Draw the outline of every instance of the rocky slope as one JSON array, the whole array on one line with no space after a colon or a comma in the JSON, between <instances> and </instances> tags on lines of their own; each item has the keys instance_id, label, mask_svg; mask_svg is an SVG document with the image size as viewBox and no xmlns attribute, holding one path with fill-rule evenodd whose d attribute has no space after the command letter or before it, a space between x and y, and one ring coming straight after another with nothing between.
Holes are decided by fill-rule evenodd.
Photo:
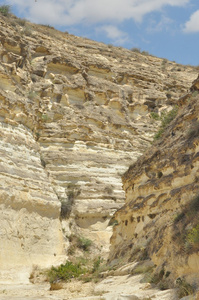
<instances>
[{"instance_id":1,"label":"rocky slope","mask_svg":"<svg viewBox=\"0 0 199 300\"><path fill-rule=\"evenodd\" d=\"M199 225L198 221L199 211L199 184L198 180L199 170L198 168L199 164L199 122L198 118L199 106L199 78L194 83L189 93L180 99L178 103L179 109L176 119L172 121L164 133L161 139L154 144L137 162L130 167L123 177L123 182L126 195L126 204L114 215L119 224L113 228L115 228L112 240L112 246L110 260L119 259L123 258L124 261L132 261L135 259L139 259L143 260L149 258L153 261L156 267L156 281L165 287L177 285L184 286L184 290L193 288L194 289L198 288L199 277Z\"/></svg>"},{"instance_id":2,"label":"rocky slope","mask_svg":"<svg viewBox=\"0 0 199 300\"><path fill-rule=\"evenodd\" d=\"M147 149L159 124L151 118L151 112L158 112L171 109L181 94L185 94L198 73L193 67L177 65L173 62L110 46L56 31L48 26L35 25L12 16L6 18L2 16L0 22L0 126L1 130L0 149L1 153L0 172L1 215L0 224L1 231L0 276L3 281L24 281L28 276L32 264L43 266L51 265L65 258L68 241L64 236L81 230L82 234L88 236L97 242L100 250L107 251L112 230L109 221L116 209L120 208L124 202L124 195L120 174Z\"/></svg>"}]
</instances>

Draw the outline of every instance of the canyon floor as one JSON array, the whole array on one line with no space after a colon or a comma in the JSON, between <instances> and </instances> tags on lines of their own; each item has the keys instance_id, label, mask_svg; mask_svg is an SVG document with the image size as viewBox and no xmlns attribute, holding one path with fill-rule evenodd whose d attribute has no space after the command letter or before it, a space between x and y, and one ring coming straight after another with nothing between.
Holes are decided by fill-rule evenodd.
<instances>
[{"instance_id":1,"label":"canyon floor","mask_svg":"<svg viewBox=\"0 0 199 300\"><path fill-rule=\"evenodd\" d=\"M90 282L85 283L79 280L74 279L67 283L62 284L62 289L51 291L49 283L42 283L22 285L0 285L0 300L16 299L25 300L39 300L43 299L66 300L72 299L81 300L85 299L92 300L148 300L152 299L157 300L172 300L178 299L175 288L163 291L157 289L153 287L148 283L141 283L144 275L134 275L128 274L131 268L136 263L126 265L116 271L118 275L109 276L102 280L96 283ZM188 299L198 299L196 298L185 298Z\"/></svg>"}]
</instances>

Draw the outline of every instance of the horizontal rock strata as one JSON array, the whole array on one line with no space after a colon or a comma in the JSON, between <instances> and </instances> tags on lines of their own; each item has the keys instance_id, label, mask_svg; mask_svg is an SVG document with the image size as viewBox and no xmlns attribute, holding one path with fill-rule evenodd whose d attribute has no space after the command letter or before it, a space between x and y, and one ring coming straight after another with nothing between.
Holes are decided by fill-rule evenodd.
<instances>
[{"instance_id":1,"label":"horizontal rock strata","mask_svg":"<svg viewBox=\"0 0 199 300\"><path fill-rule=\"evenodd\" d=\"M110 257L111 261L115 259L123 259L127 261L131 261L135 259L142 259L151 258L157 267L156 271L169 276L163 278L173 285L176 278L185 279L195 287L198 285L198 267L199 263L198 246L198 236L199 190L198 177L199 173L198 169L199 163L198 114L199 109L197 80L194 84L189 94L179 101L180 108L177 117L168 127L161 140L157 142L134 164L129 169L123 176L124 189L126 193L126 203L115 215L118 225L114 227Z\"/></svg>"},{"instance_id":2,"label":"horizontal rock strata","mask_svg":"<svg viewBox=\"0 0 199 300\"><path fill-rule=\"evenodd\" d=\"M0 165L1 221L1 251L0 268L5 271L15 265L29 267L31 263L42 265L55 262L63 252L61 225L59 218L61 205L62 206L61 217L69 220L63 225L71 233L69 227L83 230L94 239L107 251L111 232L109 221L114 212L124 203L124 193L120 176L126 170L130 163L136 160L148 147L159 124L151 118L151 112L159 113L164 110L169 110L175 104L178 97L186 92L197 73L195 68L178 64L150 56L145 56L126 49L117 48L59 32L47 26L35 25L28 22L22 22L13 16L0 19L0 120L1 138L0 142L1 160Z\"/></svg>"}]
</instances>

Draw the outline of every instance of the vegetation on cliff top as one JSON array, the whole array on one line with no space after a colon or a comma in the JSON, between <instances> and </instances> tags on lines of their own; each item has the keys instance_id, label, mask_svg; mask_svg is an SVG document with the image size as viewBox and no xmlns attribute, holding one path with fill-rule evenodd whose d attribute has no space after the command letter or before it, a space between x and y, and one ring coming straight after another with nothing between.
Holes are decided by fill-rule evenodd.
<instances>
[{"instance_id":1,"label":"vegetation on cliff top","mask_svg":"<svg viewBox=\"0 0 199 300\"><path fill-rule=\"evenodd\" d=\"M10 14L11 10L11 9L10 5L1 5L0 8L0 13L4 16L8 16Z\"/></svg>"}]
</instances>

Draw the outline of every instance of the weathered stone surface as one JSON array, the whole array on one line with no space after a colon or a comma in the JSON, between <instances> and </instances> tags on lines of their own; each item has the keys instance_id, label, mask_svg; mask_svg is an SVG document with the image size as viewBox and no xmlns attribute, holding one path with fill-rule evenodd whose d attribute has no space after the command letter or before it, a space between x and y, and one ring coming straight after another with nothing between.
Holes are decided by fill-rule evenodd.
<instances>
[{"instance_id":1,"label":"weathered stone surface","mask_svg":"<svg viewBox=\"0 0 199 300\"><path fill-rule=\"evenodd\" d=\"M151 111L159 113L163 110L169 110L179 97L186 92L197 75L197 71L193 67L185 66L150 56L146 56L121 48L111 47L85 39L62 33L47 27L26 23L22 27L16 18L2 18L0 22L0 127L1 132L0 149L2 154L0 164L1 242L2 246L0 264L2 280L14 280L26 276L32 264L44 265L53 264L60 260L65 253L61 226L69 236L72 231L82 232L98 243L99 248L107 252L112 229L108 222L116 209L120 208L124 201L124 193L120 176L126 170L130 163L136 160L148 147L159 124L151 118ZM67 220L61 223L59 218L61 202L65 204ZM12 274L11 268L22 270Z\"/></svg>"},{"instance_id":2,"label":"weathered stone surface","mask_svg":"<svg viewBox=\"0 0 199 300\"><path fill-rule=\"evenodd\" d=\"M198 286L198 265L199 261L198 248L198 220L199 206L198 195L199 191L198 176L198 166L199 142L198 135L199 129L198 120L199 102L198 93L198 80L194 82L194 87L185 102L183 106L179 108L178 115L165 132L161 140L157 142L134 164L129 169L123 176L123 182L126 195L126 204L116 213L115 217L119 223L115 228L112 240L112 245L110 259L122 257L129 261L139 258L143 258L150 257L157 266L157 272L164 271L168 278L164 277L170 284L174 284L176 278L185 279L194 286Z\"/></svg>"},{"instance_id":3,"label":"weathered stone surface","mask_svg":"<svg viewBox=\"0 0 199 300\"><path fill-rule=\"evenodd\" d=\"M0 282L27 282L33 264L37 264L46 267L59 262L63 253L63 241L61 225L59 220L60 210L60 203L50 183L46 172L41 164L38 145L35 140L31 131L23 125L18 124L14 125L5 121L5 116L0 109L0 116L1 120L0 125L0 151L1 155L0 162L0 181L1 185L0 192L0 242L1 246L0 257Z\"/></svg>"}]
</instances>

